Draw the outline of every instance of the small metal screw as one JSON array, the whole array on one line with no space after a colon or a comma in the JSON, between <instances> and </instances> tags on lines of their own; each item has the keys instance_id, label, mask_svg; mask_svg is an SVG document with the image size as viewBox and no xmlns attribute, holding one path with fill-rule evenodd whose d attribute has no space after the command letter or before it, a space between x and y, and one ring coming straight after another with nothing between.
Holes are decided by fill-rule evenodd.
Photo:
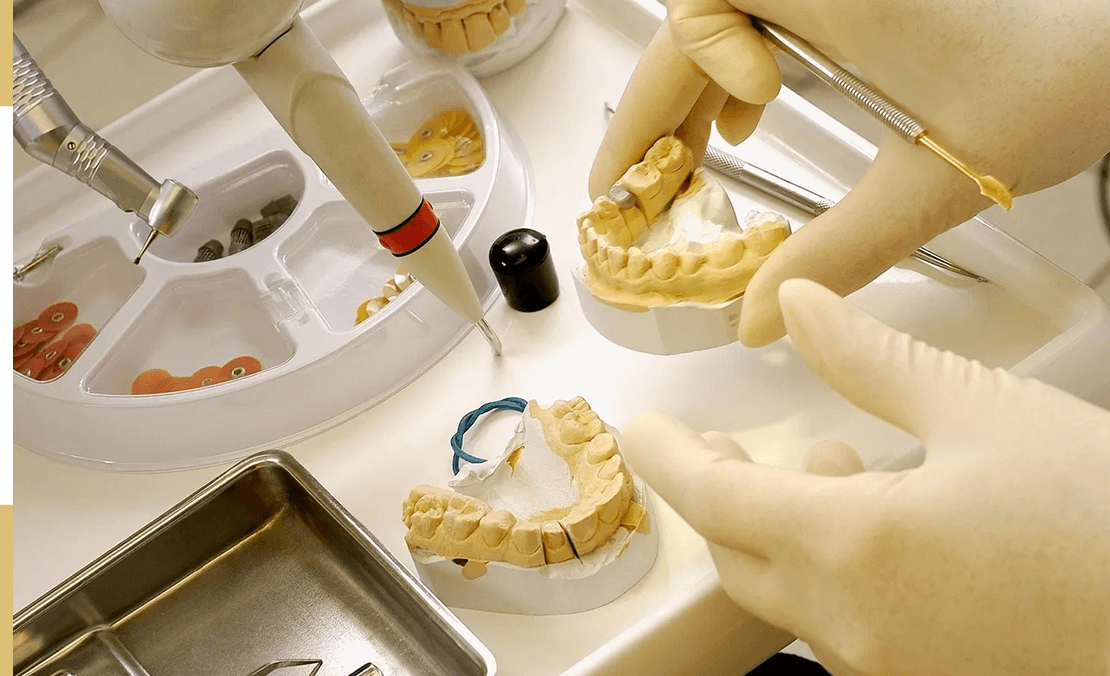
<instances>
[{"instance_id":1,"label":"small metal screw","mask_svg":"<svg viewBox=\"0 0 1110 676\"><path fill-rule=\"evenodd\" d=\"M71 141L67 143L67 149L71 151L75 149L77 147L76 146L75 142Z\"/></svg>"}]
</instances>

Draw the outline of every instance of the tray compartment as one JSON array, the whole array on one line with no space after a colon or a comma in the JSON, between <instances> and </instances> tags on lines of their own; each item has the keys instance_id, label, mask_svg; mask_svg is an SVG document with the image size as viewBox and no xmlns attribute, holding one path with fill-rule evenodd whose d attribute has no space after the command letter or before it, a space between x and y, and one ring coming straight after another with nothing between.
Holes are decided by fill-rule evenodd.
<instances>
[{"instance_id":1,"label":"tray compartment","mask_svg":"<svg viewBox=\"0 0 1110 676\"><path fill-rule=\"evenodd\" d=\"M420 127L440 114L450 110L464 110L473 121L487 156L490 140L486 138L486 130L483 121L457 80L448 74L442 72L411 80L397 82L387 73L382 82L363 102L375 123L391 144L406 144ZM408 69L403 68L392 74L398 79L410 76ZM476 171L485 163L484 159L463 175ZM440 176L433 174L426 178L433 179Z\"/></svg>"},{"instance_id":2,"label":"tray compartment","mask_svg":"<svg viewBox=\"0 0 1110 676\"><path fill-rule=\"evenodd\" d=\"M357 308L368 299L382 295L382 287L404 263L384 249L362 217L346 202L331 202L318 209L309 217L308 222L279 247L279 258L301 287L310 301L319 311L329 328L337 332L354 331ZM473 205L473 197L467 191L453 190L426 194L442 225L453 238L458 233ZM362 327L373 321L373 317L357 326Z\"/></svg>"},{"instance_id":3,"label":"tray compartment","mask_svg":"<svg viewBox=\"0 0 1110 676\"><path fill-rule=\"evenodd\" d=\"M152 246L147 254L169 261L193 263L200 246L213 239L219 240L224 248L224 255L216 261L227 259L231 231L237 220L244 218L255 222L260 219L260 209L272 200L291 194L300 203L303 199L305 188L304 175L293 156L285 150L273 150L199 186L191 186L200 198L196 211L173 237L159 237ZM131 226L136 240L142 242L149 231L145 223L135 220ZM241 253L256 250L257 244Z\"/></svg>"},{"instance_id":4,"label":"tray compartment","mask_svg":"<svg viewBox=\"0 0 1110 676\"><path fill-rule=\"evenodd\" d=\"M78 308L77 317L69 327L87 323L98 333L127 301L144 280L145 273L142 267L134 265L115 239L103 236L72 250L62 250L52 261L33 271L21 282L15 283L13 289L14 326L19 326L36 318L47 307L58 302L73 302ZM49 344L66 334L67 329L61 331Z\"/></svg>"},{"instance_id":5,"label":"tray compartment","mask_svg":"<svg viewBox=\"0 0 1110 676\"><path fill-rule=\"evenodd\" d=\"M130 395L132 380L146 369L163 369L175 376L189 376L205 366L222 366L236 357L251 356L258 360L263 370L282 364L294 355L295 345L267 311L260 292L245 270L232 269L209 275L181 278L163 289L141 313L137 321L90 378L87 387L90 392L98 394Z\"/></svg>"},{"instance_id":6,"label":"tray compartment","mask_svg":"<svg viewBox=\"0 0 1110 676\"><path fill-rule=\"evenodd\" d=\"M15 621L15 675L46 676L64 668L83 675L132 673L243 676L274 660L322 659L319 676L346 676L367 662L374 662L387 676L418 675L480 676L493 674L492 657L423 588L288 455L271 452L247 459L18 615Z\"/></svg>"}]
</instances>

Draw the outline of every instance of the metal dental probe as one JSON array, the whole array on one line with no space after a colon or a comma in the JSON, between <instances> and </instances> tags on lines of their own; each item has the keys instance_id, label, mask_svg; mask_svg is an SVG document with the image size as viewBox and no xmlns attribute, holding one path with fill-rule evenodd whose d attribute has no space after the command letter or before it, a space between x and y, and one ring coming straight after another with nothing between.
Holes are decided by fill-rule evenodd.
<instances>
[{"instance_id":1,"label":"metal dental probe","mask_svg":"<svg viewBox=\"0 0 1110 676\"><path fill-rule=\"evenodd\" d=\"M197 207L198 197L186 187L170 179L160 184L124 154L82 123L31 57L17 37L13 33L13 135L27 153L36 159L80 181L110 199L123 211L135 213L152 228L134 263L138 265L142 256L159 234L172 236Z\"/></svg>"},{"instance_id":2,"label":"metal dental probe","mask_svg":"<svg viewBox=\"0 0 1110 676\"><path fill-rule=\"evenodd\" d=\"M775 174L736 157L732 154L709 143L706 149L703 161L704 166L797 208L813 216L823 213L835 205L834 201L824 197ZM913 258L942 270L972 279L982 283L989 280L949 261L925 247L920 247L912 254ZM611 115L615 110L606 102L604 111ZM621 206L620 194L610 196ZM626 199L635 199L625 191Z\"/></svg>"},{"instance_id":3,"label":"metal dental probe","mask_svg":"<svg viewBox=\"0 0 1110 676\"><path fill-rule=\"evenodd\" d=\"M1008 210L1012 205L1012 196L1008 188L992 175L981 176L929 137L924 127L907 113L873 89L868 84L840 66L799 37L782 27L755 17L750 17L753 24L767 40L792 57L823 81L853 101L890 129L912 144L921 144L976 183L981 193Z\"/></svg>"}]
</instances>

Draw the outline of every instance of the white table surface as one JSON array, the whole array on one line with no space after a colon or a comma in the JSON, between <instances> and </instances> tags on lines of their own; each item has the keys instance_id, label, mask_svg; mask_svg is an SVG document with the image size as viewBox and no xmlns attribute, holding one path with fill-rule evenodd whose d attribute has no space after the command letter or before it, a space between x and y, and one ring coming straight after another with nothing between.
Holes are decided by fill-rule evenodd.
<instances>
[{"instance_id":1,"label":"white table surface","mask_svg":"<svg viewBox=\"0 0 1110 676\"><path fill-rule=\"evenodd\" d=\"M577 304L567 269L579 256L572 223L586 205L585 174L604 130L600 102L617 100L637 57L647 24L628 24L631 40L614 36L605 5L570 5L551 39L521 66L483 82L495 105L522 138L533 161L537 191L535 228L548 235L560 275L562 297L551 307L537 314L517 314L499 300L487 317L505 345L503 357L493 360L481 336L473 332L438 364L390 399L340 426L286 448L400 559L409 564L400 505L410 487L418 483L445 484L450 477L449 439L462 414L484 402L506 396L533 398L544 404L582 394L607 422L619 428L642 409L666 410L698 428L726 428L750 444L756 459L795 467L814 442L850 429L871 447L909 448L911 442L902 434L839 403L803 365L786 340L758 352L734 345L703 353L669 358L635 354L606 342L587 326ZM632 590L604 608L569 616L523 617L464 610L456 613L496 655L502 675L527 676L567 673L740 674L792 639L736 608L723 596L703 540L661 501L655 503L662 548L652 572ZM150 475L111 474L63 465L15 448L14 607L19 610L220 473L226 466ZM780 392L779 404L757 419L737 409L745 400L758 400L771 390ZM793 391L829 397L823 409L809 416L806 401L790 399ZM353 20L380 21L380 8L350 3ZM349 48L337 50L337 59L344 68L357 55ZM727 389L714 389L723 371ZM751 382L748 390L734 386L738 382ZM573 76L589 72L588 81Z\"/></svg>"}]
</instances>

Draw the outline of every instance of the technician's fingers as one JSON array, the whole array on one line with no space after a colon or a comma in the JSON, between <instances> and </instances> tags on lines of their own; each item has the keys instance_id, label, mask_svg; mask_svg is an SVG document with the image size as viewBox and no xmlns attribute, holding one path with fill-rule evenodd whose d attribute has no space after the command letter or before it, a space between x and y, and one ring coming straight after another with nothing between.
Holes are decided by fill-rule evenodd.
<instances>
[{"instance_id":1,"label":"technician's fingers","mask_svg":"<svg viewBox=\"0 0 1110 676\"><path fill-rule=\"evenodd\" d=\"M840 441L828 441L817 446L812 450L806 464L805 470L810 473L825 476L850 476L864 471L864 465L857 451L849 445Z\"/></svg>"},{"instance_id":2,"label":"technician's fingers","mask_svg":"<svg viewBox=\"0 0 1110 676\"><path fill-rule=\"evenodd\" d=\"M774 566L767 558L742 549L722 546L708 541L708 547L726 592L733 601L765 620L781 627L793 619L783 615L785 604L782 592L783 586L779 582L781 574L777 575ZM708 445L725 458L730 458L750 463L750 456L732 437L716 431L709 431L701 435Z\"/></svg>"},{"instance_id":3,"label":"technician's fingers","mask_svg":"<svg viewBox=\"0 0 1110 676\"><path fill-rule=\"evenodd\" d=\"M693 61L678 50L671 39L669 26L665 22L655 34L633 72L601 143L590 173L588 185L591 199L608 193L614 183L632 165L641 160L652 144L661 137L672 134L687 117L705 89L709 79Z\"/></svg>"},{"instance_id":4,"label":"technician's fingers","mask_svg":"<svg viewBox=\"0 0 1110 676\"><path fill-rule=\"evenodd\" d=\"M829 530L831 520L847 513L853 503L864 504L863 486L853 479L821 477L753 464L711 436L710 441L665 415L657 413L643 413L632 420L622 433L622 451L633 469L696 530L712 542L770 560L785 547L812 541Z\"/></svg>"},{"instance_id":5,"label":"technician's fingers","mask_svg":"<svg viewBox=\"0 0 1110 676\"><path fill-rule=\"evenodd\" d=\"M835 294L812 281L796 279L782 283L780 297L788 331L799 353L821 378L853 404L920 438L932 452L950 440L953 448L961 448L960 441L980 429L1025 423L1015 412L1024 388L1046 386L1014 377L999 369L992 370L950 352L944 352L887 326Z\"/></svg>"},{"instance_id":6,"label":"technician's fingers","mask_svg":"<svg viewBox=\"0 0 1110 676\"><path fill-rule=\"evenodd\" d=\"M750 19L726 0L672 0L668 5L667 21L676 47L697 63L712 80L737 99L754 104L766 104L776 96L781 85L781 75L778 65L761 36L752 25Z\"/></svg>"},{"instance_id":7,"label":"technician's fingers","mask_svg":"<svg viewBox=\"0 0 1110 676\"><path fill-rule=\"evenodd\" d=\"M733 458L744 461L751 462L751 458L747 451L742 447L731 437L718 431L708 431L701 434L701 437L716 451L720 454L722 458L727 457Z\"/></svg>"},{"instance_id":8,"label":"technician's fingers","mask_svg":"<svg viewBox=\"0 0 1110 676\"><path fill-rule=\"evenodd\" d=\"M693 154L695 165L700 165L711 133L714 120L719 117L729 95L717 84L709 82L682 124L675 130L675 136L681 139Z\"/></svg>"},{"instance_id":9,"label":"technician's fingers","mask_svg":"<svg viewBox=\"0 0 1110 676\"><path fill-rule=\"evenodd\" d=\"M737 145L754 133L765 107L761 104L752 104L730 97L726 102L723 109L717 119L717 129L723 139L732 145Z\"/></svg>"},{"instance_id":10,"label":"technician's fingers","mask_svg":"<svg viewBox=\"0 0 1110 676\"><path fill-rule=\"evenodd\" d=\"M836 206L816 218L784 241L754 276L746 289L738 335L744 344L753 347L766 345L780 338L786 332L778 302L778 286L790 277L812 279L844 296L860 288L938 234L962 222L990 205L990 201L979 194L975 184L926 150L888 134L875 161L855 187Z\"/></svg>"}]
</instances>

